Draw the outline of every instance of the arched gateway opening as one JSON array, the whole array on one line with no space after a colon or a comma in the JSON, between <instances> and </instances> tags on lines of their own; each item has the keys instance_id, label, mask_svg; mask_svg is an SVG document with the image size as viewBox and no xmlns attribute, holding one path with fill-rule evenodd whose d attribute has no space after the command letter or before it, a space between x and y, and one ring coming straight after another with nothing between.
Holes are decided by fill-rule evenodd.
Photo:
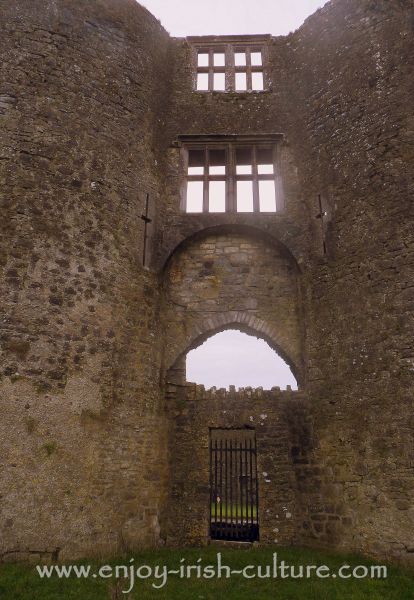
<instances>
[{"instance_id":1,"label":"arched gateway opening","mask_svg":"<svg viewBox=\"0 0 414 600\"><path fill-rule=\"evenodd\" d=\"M180 359L181 373L178 377L190 389L195 383L200 390L211 390L212 394L222 399L221 426L209 426L208 452L209 456L209 537L214 540L252 542L260 539L258 456L256 429L253 415L249 415L250 423L244 422L228 423L224 417L228 411L238 411L243 401L243 394L254 396L254 389L297 390L296 380L289 366L266 341L250 331L246 333L233 326L207 337L202 336L196 341L197 346ZM231 397L226 398L226 394L232 392ZM267 418L267 413L262 413L263 418ZM212 403L207 400L207 408Z\"/></svg>"},{"instance_id":2,"label":"arched gateway opening","mask_svg":"<svg viewBox=\"0 0 414 600\"><path fill-rule=\"evenodd\" d=\"M167 523L167 543L206 543L210 539L253 541L258 539L274 543L276 528L281 543L291 543L295 533L295 494L288 412L298 399L297 383L302 380L302 325L300 317L300 293L299 270L290 254L280 245L262 237L233 229L229 232L213 231L182 244L169 261L164 272L164 363L166 367L166 410L170 420L169 449L171 470ZM201 382L201 375L193 376L193 358L198 356L199 364L210 378ZM247 367L240 363L243 353L242 340L247 340ZM208 365L202 354L213 344ZM218 380L227 371L227 380ZM249 369L253 377L245 377ZM280 524L280 517L289 514ZM236 364L236 372L229 373ZM268 369L262 369L267 360ZM267 379L261 377L266 371Z\"/></svg>"},{"instance_id":3,"label":"arched gateway opening","mask_svg":"<svg viewBox=\"0 0 414 600\"><path fill-rule=\"evenodd\" d=\"M288 364L262 339L231 328L211 336L202 344L187 354L186 361L186 380L203 385L207 388L215 387L229 389L230 385L236 388L247 387L269 389L275 387L297 389L297 382Z\"/></svg>"}]
</instances>

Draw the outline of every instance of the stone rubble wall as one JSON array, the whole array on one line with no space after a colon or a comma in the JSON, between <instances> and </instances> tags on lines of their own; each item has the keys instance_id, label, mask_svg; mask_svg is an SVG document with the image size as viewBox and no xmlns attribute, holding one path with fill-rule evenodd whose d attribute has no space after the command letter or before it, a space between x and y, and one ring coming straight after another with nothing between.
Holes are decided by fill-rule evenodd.
<instances>
[{"instance_id":1,"label":"stone rubble wall","mask_svg":"<svg viewBox=\"0 0 414 600\"><path fill-rule=\"evenodd\" d=\"M160 198L160 156L164 155L160 117L166 110L170 41L157 20L132 0L1 2L0 166L1 195L0 242L1 364L0 485L1 493L0 552L24 556L31 551L47 551L63 557L115 553L132 546L156 544L159 537L159 509L163 499L165 427L159 412L161 397L158 378L161 359L157 333L157 277L142 268L143 224L140 218L148 192L154 210Z\"/></svg>"},{"instance_id":2,"label":"stone rubble wall","mask_svg":"<svg viewBox=\"0 0 414 600\"><path fill-rule=\"evenodd\" d=\"M182 545L207 544L209 536L209 511L210 493L208 485L210 474L209 437L211 428L253 428L256 434L259 501L260 543L288 545L298 542L300 527L303 520L303 510L298 492L298 484L303 466L296 472L297 455L300 451L304 465L304 453L310 456L308 449L294 447L295 429L290 427L288 414L300 414L306 403L303 393L276 389L268 391L262 389L242 388L237 390L232 386L229 391L214 388L206 390L204 386L188 383L183 386L169 384L167 392L167 411L170 422L169 453L171 482L168 509L169 518L166 533L166 544L178 546Z\"/></svg>"},{"instance_id":3,"label":"stone rubble wall","mask_svg":"<svg viewBox=\"0 0 414 600\"><path fill-rule=\"evenodd\" d=\"M270 344L275 346L292 366L297 378L302 372L302 351L303 335L300 329L298 270L294 260L284 254L280 247L262 239L239 233L211 231L208 236L190 241L188 245L175 254L169 263L164 275L165 364L167 368L171 366L178 355L184 354L204 340L203 333L210 335L216 330L224 329L233 323L238 327L266 337Z\"/></svg>"},{"instance_id":4,"label":"stone rubble wall","mask_svg":"<svg viewBox=\"0 0 414 600\"><path fill-rule=\"evenodd\" d=\"M269 47L271 90L255 94L197 94L192 91L193 71L189 41L170 38L156 19L135 1L4 0L0 8L0 78L0 405L3 413L0 425L0 556L75 556L113 553L179 539L170 529L171 477L184 477L172 462L171 438L176 424L168 410L165 376L172 367L182 371L184 353L210 334L235 324L268 340L296 367L300 386L299 403L265 400L274 410L268 434L268 461L274 453L284 497L272 492L267 502L292 508L279 539L412 561L413 557L413 263L412 161L413 157L412 96L412 0L331 0L289 36L272 38ZM283 133L281 173L286 210L276 215L184 215L179 207L183 176L178 134ZM150 193L148 261L142 268L145 194ZM324 256L318 195L323 202L326 252ZM190 392L186 397L201 427L209 415L196 412ZM195 425L183 414L182 440ZM205 530L186 531L186 539L205 539ZM286 445L276 448L271 439L272 427ZM270 542L276 526L272 516L265 536ZM223 236L238 242L226 251ZM222 416L219 397L210 399ZM237 422L237 412L222 419Z\"/></svg>"}]
</instances>

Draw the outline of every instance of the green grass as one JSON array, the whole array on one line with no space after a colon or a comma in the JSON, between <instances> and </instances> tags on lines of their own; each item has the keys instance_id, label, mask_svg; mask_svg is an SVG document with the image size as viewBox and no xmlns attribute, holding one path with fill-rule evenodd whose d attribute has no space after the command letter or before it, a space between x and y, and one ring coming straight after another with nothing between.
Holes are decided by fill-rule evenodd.
<instances>
[{"instance_id":1,"label":"green grass","mask_svg":"<svg viewBox=\"0 0 414 600\"><path fill-rule=\"evenodd\" d=\"M132 600L218 600L414 600L414 572L395 566L388 566L388 578L383 580L360 579L293 579L254 579L248 580L236 575L229 579L180 579L179 575L169 576L167 585L159 590L151 589L151 581L137 581L132 594L121 594L129 586L125 580L115 583L114 579L60 579L56 576L47 580L40 579L33 566L11 565L0 565L0 600L117 600L121 598ZM134 565L166 565L171 569L179 568L181 559L185 559L185 564L197 564L197 559L202 558L202 565L215 564L217 552L221 552L223 563L235 569L241 569L248 565L264 565L271 564L273 552L277 552L279 561L283 560L290 565L327 565L334 571L344 564L359 565L383 564L354 556L336 555L304 549L292 548L253 548L248 550L224 549L218 546L210 546L202 549L164 550L140 553L134 557ZM112 565L130 564L129 558L108 562ZM94 568L108 563L93 561ZM81 564L90 564L85 560Z\"/></svg>"},{"instance_id":2,"label":"green grass","mask_svg":"<svg viewBox=\"0 0 414 600\"><path fill-rule=\"evenodd\" d=\"M257 514L257 510L256 506L251 507L251 506L246 507L246 505L242 506L234 504L233 505L222 502L223 503L212 503L211 508L211 514L213 518L216 515L215 510L217 510L217 521L220 516L220 505L222 510L221 516L224 518L236 517L236 514L240 519L241 516L250 518L253 510L253 518L256 518Z\"/></svg>"}]
</instances>

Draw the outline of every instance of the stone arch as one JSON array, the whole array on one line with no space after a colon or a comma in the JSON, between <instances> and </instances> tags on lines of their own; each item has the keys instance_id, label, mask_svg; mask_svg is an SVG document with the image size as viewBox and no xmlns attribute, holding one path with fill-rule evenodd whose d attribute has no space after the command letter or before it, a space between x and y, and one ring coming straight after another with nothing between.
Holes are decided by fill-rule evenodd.
<instances>
[{"instance_id":1,"label":"stone arch","mask_svg":"<svg viewBox=\"0 0 414 600\"><path fill-rule=\"evenodd\" d=\"M234 226L215 226L201 231L180 243L165 265L162 278L162 306L164 374L172 369L182 381L183 372L183 360L188 351L196 347L209 337L226 329L234 328L265 340L289 366L299 385L303 385L303 344L304 334L300 282L301 274L297 262L287 247L272 236L254 227Z\"/></svg>"},{"instance_id":2,"label":"stone arch","mask_svg":"<svg viewBox=\"0 0 414 600\"><path fill-rule=\"evenodd\" d=\"M223 331L231 329L236 329L242 332L264 340L289 366L298 384L298 388L302 386L302 377L303 375L301 365L296 364L288 352L284 349L277 330L273 327L253 315L240 311L236 311L223 315L215 315L206 319L196 326L192 334L192 338L188 345L183 349L179 350L177 357L173 363L169 366L167 371L170 375L174 372L185 370L185 359L188 353L198 347L211 337Z\"/></svg>"},{"instance_id":3,"label":"stone arch","mask_svg":"<svg viewBox=\"0 0 414 600\"><path fill-rule=\"evenodd\" d=\"M255 238L259 238L274 246L278 247L291 262L299 274L301 273L300 265L295 252L284 242L270 232L256 226L229 222L218 225L204 226L193 230L173 247L165 258L161 269L164 273L174 255L182 251L189 245L196 241L215 234L243 234L249 237Z\"/></svg>"}]
</instances>

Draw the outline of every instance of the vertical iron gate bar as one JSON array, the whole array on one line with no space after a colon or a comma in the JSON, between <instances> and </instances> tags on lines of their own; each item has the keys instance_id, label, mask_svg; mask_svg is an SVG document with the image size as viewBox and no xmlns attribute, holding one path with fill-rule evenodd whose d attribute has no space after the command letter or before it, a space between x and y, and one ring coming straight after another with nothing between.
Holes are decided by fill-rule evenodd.
<instances>
[{"instance_id":1,"label":"vertical iron gate bar","mask_svg":"<svg viewBox=\"0 0 414 600\"><path fill-rule=\"evenodd\" d=\"M256 487L255 491L256 493L255 501L256 509L256 522L257 530L256 539L259 540L259 497L257 467L257 443L255 438L254 451L254 463L255 467Z\"/></svg>"},{"instance_id":2,"label":"vertical iron gate bar","mask_svg":"<svg viewBox=\"0 0 414 600\"><path fill-rule=\"evenodd\" d=\"M245 445L246 449L245 453L246 457L246 461L247 483L247 509L246 522L250 532L251 512L251 480L250 459L249 461L250 456L249 451L250 439L246 441Z\"/></svg>"},{"instance_id":3,"label":"vertical iron gate bar","mask_svg":"<svg viewBox=\"0 0 414 600\"><path fill-rule=\"evenodd\" d=\"M237 444L237 439L236 437L234 446L235 468L235 506L236 510L235 517L235 538L238 539L239 535L239 526L238 528L239 522L238 509L239 505L238 492L238 484L239 478L238 471L238 467Z\"/></svg>"},{"instance_id":4,"label":"vertical iron gate bar","mask_svg":"<svg viewBox=\"0 0 414 600\"><path fill-rule=\"evenodd\" d=\"M246 503L246 516L245 523L248 530L249 518L249 479L248 466L247 445L247 439L245 439L244 442L244 449L245 471L245 475L246 499L245 497Z\"/></svg>"},{"instance_id":5,"label":"vertical iron gate bar","mask_svg":"<svg viewBox=\"0 0 414 600\"><path fill-rule=\"evenodd\" d=\"M210 461L210 517L209 530L211 539L250 541L259 540L258 499L257 457L256 438L251 436L251 432L242 432L235 435L222 430L221 434L210 437L209 447Z\"/></svg>"},{"instance_id":6,"label":"vertical iron gate bar","mask_svg":"<svg viewBox=\"0 0 414 600\"><path fill-rule=\"evenodd\" d=\"M253 531L254 521L254 499L253 478L253 454L252 441L250 438L249 443L249 448L250 470L250 484L251 490L250 494L251 514L251 527Z\"/></svg>"},{"instance_id":7,"label":"vertical iron gate bar","mask_svg":"<svg viewBox=\"0 0 414 600\"><path fill-rule=\"evenodd\" d=\"M226 438L225 443L225 529L224 533L227 538L229 533L228 522L228 442Z\"/></svg>"},{"instance_id":8,"label":"vertical iron gate bar","mask_svg":"<svg viewBox=\"0 0 414 600\"><path fill-rule=\"evenodd\" d=\"M241 516L241 527L240 531L242 532L243 522L243 475L242 454L242 441L240 441L240 447L239 445L240 455L240 496Z\"/></svg>"},{"instance_id":9,"label":"vertical iron gate bar","mask_svg":"<svg viewBox=\"0 0 414 600\"><path fill-rule=\"evenodd\" d=\"M232 441L231 437L229 442L230 446L229 454L230 466L230 474L229 478L230 490L230 531L232 535L233 533L233 474L232 470L233 454L233 448Z\"/></svg>"},{"instance_id":10,"label":"vertical iron gate bar","mask_svg":"<svg viewBox=\"0 0 414 600\"><path fill-rule=\"evenodd\" d=\"M223 481L222 477L223 471L223 461L222 442L222 438L220 441L220 493L219 497L220 501L220 511L219 509L220 515L220 537L222 537L223 531L222 510L222 499L223 495L222 490Z\"/></svg>"},{"instance_id":11,"label":"vertical iron gate bar","mask_svg":"<svg viewBox=\"0 0 414 600\"><path fill-rule=\"evenodd\" d=\"M216 533L217 531L217 506L218 488L218 484L217 477L218 473L217 462L217 438L215 441L215 493L214 508L215 514L214 527Z\"/></svg>"},{"instance_id":12,"label":"vertical iron gate bar","mask_svg":"<svg viewBox=\"0 0 414 600\"><path fill-rule=\"evenodd\" d=\"M245 525L249 526L248 525L249 521L249 477L248 468L247 445L247 439L245 439L244 442L244 452L245 474L245 487L246 495L245 499L246 507L246 514Z\"/></svg>"},{"instance_id":13,"label":"vertical iron gate bar","mask_svg":"<svg viewBox=\"0 0 414 600\"><path fill-rule=\"evenodd\" d=\"M238 472L237 485L238 495L237 502L239 509L240 514L239 514L237 526L237 536L238 540L241 536L242 526L242 506L240 497L241 491L241 486L242 472L240 462L240 457L239 440L237 444L237 449L236 456L238 467Z\"/></svg>"},{"instance_id":14,"label":"vertical iron gate bar","mask_svg":"<svg viewBox=\"0 0 414 600\"><path fill-rule=\"evenodd\" d=\"M213 452L211 435L210 433L209 444L210 468L210 495L209 516L209 532L210 538L212 535L212 508L213 492L212 463L213 465L212 456L212 452Z\"/></svg>"},{"instance_id":15,"label":"vertical iron gate bar","mask_svg":"<svg viewBox=\"0 0 414 600\"><path fill-rule=\"evenodd\" d=\"M246 524L246 509L247 489L247 485L246 487L247 479L246 474L245 451L245 440L242 440L242 456L243 472L243 476L242 480L243 484L243 506L242 510L243 514L243 520L242 522L243 526L243 530L244 532L244 527Z\"/></svg>"},{"instance_id":16,"label":"vertical iron gate bar","mask_svg":"<svg viewBox=\"0 0 414 600\"><path fill-rule=\"evenodd\" d=\"M241 472L241 476L240 480L241 484L241 526L242 526L241 530L243 533L243 529L245 514L245 469L244 464L243 443L243 439L241 439L240 444L240 456Z\"/></svg>"},{"instance_id":17,"label":"vertical iron gate bar","mask_svg":"<svg viewBox=\"0 0 414 600\"><path fill-rule=\"evenodd\" d=\"M240 466L241 474L240 480L241 494L241 527L242 525L241 531L243 530L244 516L244 475L243 454L243 440L241 440L240 443L240 462L241 468Z\"/></svg>"},{"instance_id":18,"label":"vertical iron gate bar","mask_svg":"<svg viewBox=\"0 0 414 600\"><path fill-rule=\"evenodd\" d=\"M248 495L248 482L247 459L247 440L243 440L243 452L244 472L245 494L245 519L244 524L247 525L248 523L248 502L249 504Z\"/></svg>"}]
</instances>

